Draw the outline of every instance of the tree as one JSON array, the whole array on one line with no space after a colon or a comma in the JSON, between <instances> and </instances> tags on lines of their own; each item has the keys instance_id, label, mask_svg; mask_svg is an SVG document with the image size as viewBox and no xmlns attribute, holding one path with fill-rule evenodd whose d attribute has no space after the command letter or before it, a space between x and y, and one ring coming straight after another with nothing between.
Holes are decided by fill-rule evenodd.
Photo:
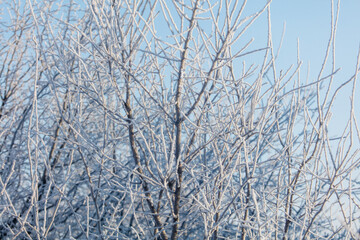
<instances>
[{"instance_id":1,"label":"tree","mask_svg":"<svg viewBox=\"0 0 360 240\"><path fill-rule=\"evenodd\" d=\"M323 64L316 80L305 82L301 74L302 64L300 59L290 68L279 71L271 32L270 1L259 7L257 12L246 16L247 2L226 0L218 2L200 0L182 1L144 0L94 1L78 4L72 1L58 5L54 0L35 4L29 1L25 5L9 4L8 9L15 15L2 25L3 33L0 118L1 134L1 206L0 239L51 239L302 239L359 238L353 224L358 219L359 191L352 185L357 182L359 131L355 113L355 92L360 60L355 64L355 73L338 88L331 89L338 70L329 59L334 58L336 29L339 8L332 7L332 30ZM329 123L336 97L346 85L352 87L348 123L337 138L333 138ZM268 31L266 44L259 48L252 48L252 39L246 42L248 28L262 15L267 15ZM249 56L262 60L253 62ZM332 215L334 209L342 214Z\"/></svg>"}]
</instances>

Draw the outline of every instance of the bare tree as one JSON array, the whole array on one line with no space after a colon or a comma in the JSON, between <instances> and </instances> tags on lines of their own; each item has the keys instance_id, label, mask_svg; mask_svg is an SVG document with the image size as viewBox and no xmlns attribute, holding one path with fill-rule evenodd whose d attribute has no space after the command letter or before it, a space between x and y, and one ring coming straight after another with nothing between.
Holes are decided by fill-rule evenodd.
<instances>
[{"instance_id":1,"label":"bare tree","mask_svg":"<svg viewBox=\"0 0 360 240\"><path fill-rule=\"evenodd\" d=\"M78 4L74 1L34 3L30 1L23 5L9 3L7 8L12 17L2 24L1 68L0 145L1 180L0 239L312 239L358 239L357 226L359 207L358 173L360 133L356 117L355 92L360 60L360 53L352 75L340 85L333 87L338 71L335 67L335 40L339 11L332 0L331 32L323 63L318 75L313 81L301 74L303 68L300 56L288 69L277 69L277 52L272 41L270 0L253 13L248 13L247 1L218 1L198 0L180 1L146 0L102 1L94 0ZM349 96L350 109L347 124L333 131L329 126L336 98L347 85L352 89ZM261 16L267 19L267 39L262 47L254 48L248 30Z\"/></svg>"}]
</instances>

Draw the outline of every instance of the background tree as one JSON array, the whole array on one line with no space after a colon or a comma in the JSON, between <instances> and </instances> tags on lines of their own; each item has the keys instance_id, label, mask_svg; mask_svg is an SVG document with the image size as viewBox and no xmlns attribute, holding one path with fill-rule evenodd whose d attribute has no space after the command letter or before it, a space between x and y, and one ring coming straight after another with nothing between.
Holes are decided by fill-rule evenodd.
<instances>
[{"instance_id":1,"label":"background tree","mask_svg":"<svg viewBox=\"0 0 360 240\"><path fill-rule=\"evenodd\" d=\"M280 239L347 239L358 238L354 223L358 220L359 196L357 182L359 131L356 119L355 92L360 58L355 65L354 75L332 90L338 71L334 65L336 27L339 14L332 1L331 33L322 67L316 79L311 81L301 75L302 65L300 58L289 69L277 70L277 54L272 41L270 1L251 14L246 14L247 2L226 0L218 2L200 0L182 1L144 0L118 1L93 1L78 4L67 0L60 5L53 0L35 4L30 1L23 5L12 2L7 9L13 14L2 24L1 73L1 106L0 110L1 152L0 239ZM346 85L352 87L348 123L335 131L342 129L342 135L334 138L332 129L328 127L336 97ZM246 41L249 27L262 15L267 15L267 42L262 48L252 48L252 39ZM342 214L333 215L333 210Z\"/></svg>"}]
</instances>

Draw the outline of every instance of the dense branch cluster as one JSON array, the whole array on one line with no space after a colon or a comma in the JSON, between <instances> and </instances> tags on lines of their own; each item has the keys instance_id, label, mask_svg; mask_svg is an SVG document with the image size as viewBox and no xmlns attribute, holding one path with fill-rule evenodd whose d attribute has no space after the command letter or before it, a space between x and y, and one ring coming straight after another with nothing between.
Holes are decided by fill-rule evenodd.
<instances>
[{"instance_id":1,"label":"dense branch cluster","mask_svg":"<svg viewBox=\"0 0 360 240\"><path fill-rule=\"evenodd\" d=\"M300 58L287 69L277 69L277 54L272 42L270 1L249 13L246 1L183 0L179 1L153 0L93 1L78 4L73 1L47 1L5 4L1 25L0 72L0 239L335 239L355 239L359 237L356 228L360 212L359 169L359 128L356 118L355 93L359 62L354 64L354 73L337 88L331 88L338 72L334 64L335 40L338 14L334 5L332 9L331 33L323 65L316 78L309 80L300 74L303 68ZM346 125L328 129L336 98L345 86L353 89L348 95L350 107ZM267 19L267 32L262 47L253 47L248 30L260 17Z\"/></svg>"}]
</instances>

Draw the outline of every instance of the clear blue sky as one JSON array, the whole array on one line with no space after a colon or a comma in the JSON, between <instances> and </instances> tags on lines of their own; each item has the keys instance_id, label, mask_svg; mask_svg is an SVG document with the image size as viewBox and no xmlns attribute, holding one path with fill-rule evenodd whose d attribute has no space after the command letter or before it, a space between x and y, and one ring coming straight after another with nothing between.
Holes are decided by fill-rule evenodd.
<instances>
[{"instance_id":1,"label":"clear blue sky","mask_svg":"<svg viewBox=\"0 0 360 240\"><path fill-rule=\"evenodd\" d=\"M311 64L312 73L319 68L324 55L330 32L331 10L331 4L329 0L308 0L296 1L274 0L271 5L273 32L275 38L280 35L282 31L283 23L286 22L286 30L282 53L290 54L296 58L296 39L300 38L300 49L301 57L306 64L309 60ZM360 0L343 0L340 4L340 14L339 18L336 42L336 59L337 65L342 67L342 72L347 73L350 71L354 72L357 52L360 42ZM334 6L335 8L338 2L335 2Z\"/></svg>"},{"instance_id":2,"label":"clear blue sky","mask_svg":"<svg viewBox=\"0 0 360 240\"><path fill-rule=\"evenodd\" d=\"M308 64L310 64L310 80L314 80L317 78L325 53L331 30L331 0L303 0L299 1L279 0L273 0L271 6L272 31L274 46L277 49L283 30L284 22L286 25L285 36L277 63L277 70L286 69L297 61L297 39L299 39L300 45L300 57L303 62L301 72L302 78L304 81L308 68ZM334 87L335 87L347 80L355 73L355 67L360 41L360 0L342 0L340 3L340 12L335 43L336 43L336 68L342 67L334 81ZM349 100L350 89L346 88L338 95L330 127L343 126L348 118L350 109ZM263 46L266 41L266 31L258 31L267 27L266 18L266 13L255 24L250 30L250 34L254 36L256 41L254 43ZM253 1L249 1L248 9L251 13L266 3L266 0L257 0ZM356 91L358 96L355 103L357 107L356 114L359 122L360 118L360 85L359 78ZM334 1L334 7L336 13L337 1ZM330 71L325 71L323 76L329 75ZM328 64L332 64L330 60Z\"/></svg>"},{"instance_id":3,"label":"clear blue sky","mask_svg":"<svg viewBox=\"0 0 360 240\"><path fill-rule=\"evenodd\" d=\"M271 6L272 31L274 43L274 47L277 48L283 30L283 26L286 21L286 27L285 36L281 50L278 63L284 67L296 62L297 40L299 37L300 45L300 56L306 67L309 61L311 65L311 73L317 76L318 70L322 62L324 56L330 33L331 13L331 0L304 0L300 1L278 0L273 0ZM336 65L342 68L342 73L354 73L357 54L360 42L360 0L342 0L340 6L340 15L338 25L336 40ZM266 32L260 29L267 28L266 17L265 13L254 25L248 32L255 37L257 43L262 43L266 42ZM266 0L249 1L247 8L249 12L253 12L265 4ZM335 0L334 7L336 8L337 2Z\"/></svg>"},{"instance_id":4,"label":"clear blue sky","mask_svg":"<svg viewBox=\"0 0 360 240\"><path fill-rule=\"evenodd\" d=\"M272 19L272 23L274 38L278 39L281 34L284 22L286 22L286 28L285 37L282 50L280 55L279 62L285 66L291 62L296 62L296 42L298 37L300 42L300 55L305 67L310 63L310 76L313 80L317 77L321 64L323 60L330 33L331 11L331 2L328 0L307 0L297 1L275 0L271 4ZM355 72L355 67L360 40L360 0L344 0L340 2L340 11L336 39L336 68L341 67L341 70L334 82L334 87L340 84L351 77ZM345 120L344 116L348 117L349 103L349 88L347 88L337 97L337 101L333 113L333 120L330 125L335 127L339 124L345 124ZM357 92L358 97L356 103L355 101L358 120L360 120L360 84L358 83ZM306 68L302 68L302 75L306 74ZM335 0L334 7L336 8L337 2ZM325 76L331 72L325 72Z\"/></svg>"}]
</instances>

